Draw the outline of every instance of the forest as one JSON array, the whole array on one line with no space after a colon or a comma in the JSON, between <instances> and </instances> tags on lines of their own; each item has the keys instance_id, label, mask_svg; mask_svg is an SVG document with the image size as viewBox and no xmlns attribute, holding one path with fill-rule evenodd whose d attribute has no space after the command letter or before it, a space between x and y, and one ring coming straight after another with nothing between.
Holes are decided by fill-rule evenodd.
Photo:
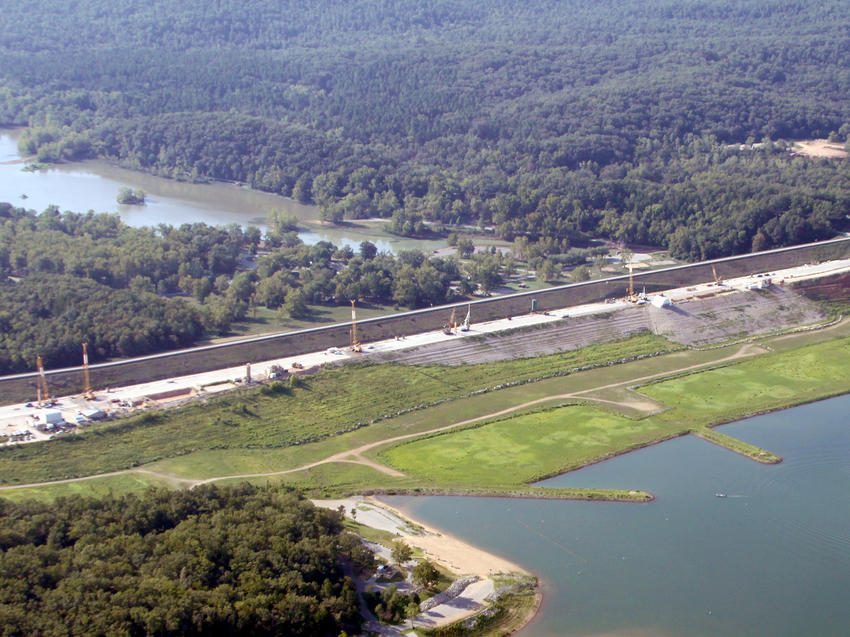
<instances>
[{"instance_id":1,"label":"forest","mask_svg":"<svg viewBox=\"0 0 850 637\"><path fill-rule=\"evenodd\" d=\"M129 357L189 346L200 339L229 333L233 323L246 318L257 306L274 310L279 318L309 319L316 306L347 305L352 300L409 308L441 304L481 290L488 292L501 283L503 274L513 273L514 259L495 253L471 254L471 241L460 239L458 250L467 260L437 257L418 251L403 251L396 255L380 253L372 242L362 241L358 251L324 242L306 246L285 223L272 224L264 237L257 227L213 227L202 223L135 228L126 225L114 214L60 212L53 206L39 213L0 202L0 374L34 369L36 356L41 355L47 367L76 366L81 362L81 342L88 342L92 363L115 357ZM520 243L527 259L542 260L540 246ZM570 253L580 260L590 251L574 250Z\"/></svg>"},{"instance_id":2,"label":"forest","mask_svg":"<svg viewBox=\"0 0 850 637\"><path fill-rule=\"evenodd\" d=\"M43 163L100 156L137 169L186 180L224 179L318 204L328 221L376 216L391 218L396 232L414 235L458 223L491 227L502 239L554 240L580 246L588 236L669 248L675 257L696 260L826 238L846 228L850 187L847 162L793 157L788 140L823 136L844 145L850 128L845 96L850 92L850 49L844 28L850 19L850 4L841 1L763 0L527 1L389 0L316 1L228 0L78 0L72 12L48 0L33 0L6 7L0 16L0 125L27 126L20 148Z\"/></svg>"},{"instance_id":3,"label":"forest","mask_svg":"<svg viewBox=\"0 0 850 637\"><path fill-rule=\"evenodd\" d=\"M50 635L226 635L243 634L329 636L358 633L361 621L355 583L344 571L347 566L362 569L372 568L374 559L355 536L342 531L342 517L338 512L320 509L289 490L273 488L257 488L246 484L235 487L201 487L192 491L150 490L139 495L110 496L100 499L73 496L50 503L0 501L0 631L7 636Z\"/></svg>"}]
</instances>

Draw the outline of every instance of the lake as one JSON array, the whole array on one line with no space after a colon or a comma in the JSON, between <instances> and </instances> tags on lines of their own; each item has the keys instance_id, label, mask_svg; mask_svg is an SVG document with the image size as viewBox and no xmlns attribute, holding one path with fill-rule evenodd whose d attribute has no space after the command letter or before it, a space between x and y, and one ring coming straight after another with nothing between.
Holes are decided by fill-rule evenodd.
<instances>
[{"instance_id":1,"label":"lake","mask_svg":"<svg viewBox=\"0 0 850 637\"><path fill-rule=\"evenodd\" d=\"M540 576L545 602L536 620L520 634L524 637L569 635L685 636L848 635L850 620L850 468L850 395L721 426L720 431L783 455L784 462L768 467L688 435L545 481L546 486L610 487L644 489L656 494L656 502L640 504L518 500L489 498L386 498L412 516L520 564Z\"/></svg>"},{"instance_id":2,"label":"lake","mask_svg":"<svg viewBox=\"0 0 850 637\"><path fill-rule=\"evenodd\" d=\"M46 170L31 172L24 171L17 148L17 131L0 131L0 201L40 212L52 205L75 212L110 212L119 214L124 222L134 227L203 222L213 225L236 223L243 226L252 225L264 227L269 210L284 210L303 221L315 221L319 216L318 208L279 196L224 183L194 184L167 179L114 166L102 161L87 161L56 165ZM391 236L363 227L322 228L312 225L298 234L302 240L311 244L324 239L338 245L351 245L356 251L362 241L371 240L381 251L394 252L405 249L432 250L447 246L445 241L417 240ZM145 206L119 205L116 200L119 189L125 186L146 191L147 197Z\"/></svg>"}]
</instances>

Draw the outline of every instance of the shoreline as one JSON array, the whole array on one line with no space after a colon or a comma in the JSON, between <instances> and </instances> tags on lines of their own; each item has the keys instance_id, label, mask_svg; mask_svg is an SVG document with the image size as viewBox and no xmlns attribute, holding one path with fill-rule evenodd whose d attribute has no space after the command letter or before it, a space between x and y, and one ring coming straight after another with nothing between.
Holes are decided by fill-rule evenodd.
<instances>
[{"instance_id":1,"label":"shoreline","mask_svg":"<svg viewBox=\"0 0 850 637\"><path fill-rule=\"evenodd\" d=\"M447 532L431 526L413 517L410 513L397 508L381 500L375 496L369 496L364 499L376 506L388 510L399 517L425 530L425 535L407 534L399 536L412 546L421 550L431 558L457 574L473 574L486 577L500 573L517 572L524 575L535 576L532 572L513 562L468 543ZM468 553L462 560L450 553L458 550ZM483 558L483 561L477 561L473 564L465 560L472 556ZM422 541L421 538L442 538L435 541L430 540ZM455 559L463 565L455 565L451 559Z\"/></svg>"},{"instance_id":2,"label":"shoreline","mask_svg":"<svg viewBox=\"0 0 850 637\"><path fill-rule=\"evenodd\" d=\"M429 536L420 536L410 535L400 537L410 545L423 551L426 556L459 575L464 572L456 569L455 565L447 559L455 559L457 555L447 558L445 553L447 546L455 550L459 548L469 556L476 555L486 556L487 560L493 560L494 565L505 565L510 567L509 572L515 572L534 578L534 601L531 609L522 619L520 623L507 634L516 634L532 623L539 613L543 604L543 596L540 578L529 570L513 562L468 543L445 531L429 525L414 517L408 512L397 508L381 500L375 496L368 496L367 501L386 509L432 534L434 540L429 542L416 542L410 540ZM478 613L484 609L475 609L459 616L447 626L454 624ZM474 573L483 577L488 577L497 574L491 571L485 575L481 573ZM427 549L423 548L423 544L429 545Z\"/></svg>"},{"instance_id":3,"label":"shoreline","mask_svg":"<svg viewBox=\"0 0 850 637\"><path fill-rule=\"evenodd\" d=\"M520 489L502 490L497 488L476 490L476 488L439 488L427 489L417 488L371 489L360 491L359 496L376 498L396 496L415 497L467 497L535 500L552 500L598 502L607 502L640 504L652 502L656 499L654 494L643 490L601 489L574 487L545 487L537 486L540 482L563 475L624 454L616 454L587 464L535 479L526 485L528 492ZM667 438L661 441L654 442L622 452L626 454L670 439ZM616 492L627 492L627 496L621 496ZM538 492L533 489L549 490L549 492Z\"/></svg>"},{"instance_id":4,"label":"shoreline","mask_svg":"<svg viewBox=\"0 0 850 637\"><path fill-rule=\"evenodd\" d=\"M470 544L445 531L429 525L414 517L409 513L381 500L375 496L368 496L366 500L397 515L403 519L420 527L432 535L433 541L424 543L429 545L427 550L423 548L422 543L410 542L411 538L429 537L409 535L400 537L410 545L423 551L427 557L447 568L458 575L464 571L456 570L454 563L448 562L445 552L447 545L455 549L459 548L470 556L475 555L486 556L486 560L492 560L494 565L503 565L511 567L508 572L514 572L534 578L534 602L530 611L522 619L518 626L506 634L517 634L534 621L543 605L543 593L539 577L534 573L516 563ZM458 617L447 626L454 624L480 612L483 609L476 609ZM489 574L473 573L482 577L489 577L497 573L488 572Z\"/></svg>"},{"instance_id":5,"label":"shoreline","mask_svg":"<svg viewBox=\"0 0 850 637\"><path fill-rule=\"evenodd\" d=\"M537 575L516 563L464 541L452 534L423 522L407 512L373 496L355 496L341 500L313 500L313 504L336 509L340 504L348 511L358 509L364 512L356 519L346 512L346 516L365 526L395 533L398 539L423 553L425 557L452 572L455 576L474 575L483 580L492 580L500 574L517 574L534 579L534 598L531 608L507 634L517 633L533 621L542 607L543 599L541 583ZM454 625L493 606L492 602L481 601L474 607L454 613L448 621L438 622L433 628ZM375 524L375 519L369 520L368 508L378 509L389 513L396 521L386 518ZM393 530L387 528L386 523L398 525Z\"/></svg>"}]
</instances>

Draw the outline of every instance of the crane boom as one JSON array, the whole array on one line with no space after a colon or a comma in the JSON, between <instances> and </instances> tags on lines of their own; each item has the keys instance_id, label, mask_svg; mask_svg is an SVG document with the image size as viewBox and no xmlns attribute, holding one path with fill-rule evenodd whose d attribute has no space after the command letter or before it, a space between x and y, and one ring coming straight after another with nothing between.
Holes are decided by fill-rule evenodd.
<instances>
[{"instance_id":1,"label":"crane boom","mask_svg":"<svg viewBox=\"0 0 850 637\"><path fill-rule=\"evenodd\" d=\"M94 397L91 385L90 378L89 362L87 350L87 342L82 342L83 356L84 382L84 397L91 401Z\"/></svg>"},{"instance_id":2,"label":"crane boom","mask_svg":"<svg viewBox=\"0 0 850 637\"><path fill-rule=\"evenodd\" d=\"M38 391L38 406L43 407L47 405L49 400L49 394L47 386L46 378L43 366L43 362L41 356L37 354L37 366L39 377L37 385Z\"/></svg>"},{"instance_id":3,"label":"crane boom","mask_svg":"<svg viewBox=\"0 0 850 637\"><path fill-rule=\"evenodd\" d=\"M714 280L715 284L720 285L722 281L722 278L718 275L714 264L712 264L712 271L714 278Z\"/></svg>"},{"instance_id":4,"label":"crane boom","mask_svg":"<svg viewBox=\"0 0 850 637\"><path fill-rule=\"evenodd\" d=\"M357 335L356 316L355 306L355 302L352 298L351 302L352 314L351 343L351 351L356 352L361 352L362 350L361 344L359 340Z\"/></svg>"},{"instance_id":5,"label":"crane boom","mask_svg":"<svg viewBox=\"0 0 850 637\"><path fill-rule=\"evenodd\" d=\"M443 329L443 333L447 335L452 335L457 326L456 323L456 311L453 307L450 318L447 324L444 325Z\"/></svg>"}]
</instances>

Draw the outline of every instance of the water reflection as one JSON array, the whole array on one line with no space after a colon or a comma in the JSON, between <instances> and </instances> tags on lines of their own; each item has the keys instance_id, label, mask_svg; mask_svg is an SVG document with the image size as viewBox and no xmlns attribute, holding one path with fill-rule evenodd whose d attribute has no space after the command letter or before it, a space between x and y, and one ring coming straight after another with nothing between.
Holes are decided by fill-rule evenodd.
<instances>
[{"instance_id":1,"label":"water reflection","mask_svg":"<svg viewBox=\"0 0 850 637\"><path fill-rule=\"evenodd\" d=\"M302 204L282 197L229 184L189 184L120 168L101 161L89 161L56 165L48 170L31 172L24 171L17 149L17 132L4 130L0 135L0 200L38 211L55 204L62 210L118 213L127 224L134 226L155 226L161 223L179 225L186 223L203 222L213 225L236 223L243 226L254 225L264 228L269 210L283 210L303 221L315 221L318 217L318 207ZM428 251L445 246L445 242L389 238L367 227L323 228L312 226L299 234L305 243L315 243L321 240L330 241L336 245L349 245L356 250L362 241L368 240L374 243L380 251L393 252L403 249L420 249ZM116 203L117 192L123 185L147 192L147 203L143 206L127 206Z\"/></svg>"}]
</instances>

